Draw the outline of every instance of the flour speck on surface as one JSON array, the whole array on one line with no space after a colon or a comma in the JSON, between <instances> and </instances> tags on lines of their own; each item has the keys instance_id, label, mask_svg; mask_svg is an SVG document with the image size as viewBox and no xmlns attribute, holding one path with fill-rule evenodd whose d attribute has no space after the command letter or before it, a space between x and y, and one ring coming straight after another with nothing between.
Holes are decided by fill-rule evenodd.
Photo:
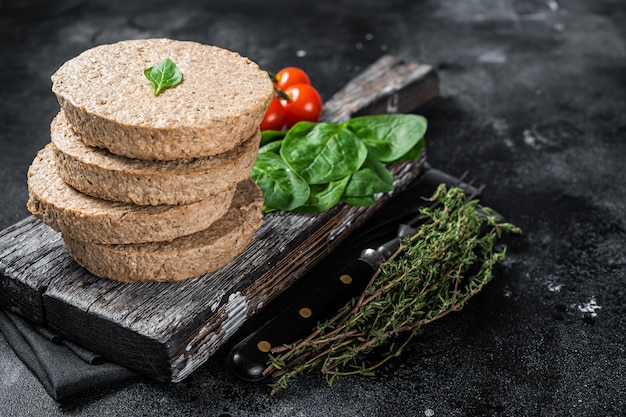
<instances>
[{"instance_id":1,"label":"flour speck on surface","mask_svg":"<svg viewBox=\"0 0 626 417\"><path fill-rule=\"evenodd\" d=\"M602 308L601 306L597 304L596 300L592 297L588 302L584 304L580 304L577 306L578 310L582 313L589 314L591 318L592 317L597 317L597 313L596 310L598 310Z\"/></svg>"}]
</instances>

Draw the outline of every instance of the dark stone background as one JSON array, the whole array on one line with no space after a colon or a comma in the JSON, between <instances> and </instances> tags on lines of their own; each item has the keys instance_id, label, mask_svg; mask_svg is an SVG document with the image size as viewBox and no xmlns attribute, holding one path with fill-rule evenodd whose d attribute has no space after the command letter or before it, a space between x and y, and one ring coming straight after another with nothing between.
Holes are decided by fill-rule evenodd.
<instances>
[{"instance_id":1,"label":"dark stone background","mask_svg":"<svg viewBox=\"0 0 626 417\"><path fill-rule=\"evenodd\" d=\"M434 65L439 71L443 96L420 111L429 119L428 150L430 164L457 176L466 171L487 185L484 201L523 229L524 235L509 242L509 255L497 278L463 310L428 326L397 361L372 378L345 378L329 389L318 375L307 375L277 397L269 397L263 386L237 382L224 367L225 350L181 384L162 384L144 380L84 394L58 405L50 398L0 337L0 416L133 416L172 415L237 416L626 416L626 326L625 255L626 220L626 2L619 0L486 0L368 1L346 0L308 2L232 0L227 1L0 1L0 229L26 217L26 171L36 152L49 141L48 126L59 107L50 89L50 75L66 60L93 46L123 39L161 36L200 41L240 52L271 71L292 64L306 69L325 99L384 53L391 53Z\"/></svg>"}]
</instances>

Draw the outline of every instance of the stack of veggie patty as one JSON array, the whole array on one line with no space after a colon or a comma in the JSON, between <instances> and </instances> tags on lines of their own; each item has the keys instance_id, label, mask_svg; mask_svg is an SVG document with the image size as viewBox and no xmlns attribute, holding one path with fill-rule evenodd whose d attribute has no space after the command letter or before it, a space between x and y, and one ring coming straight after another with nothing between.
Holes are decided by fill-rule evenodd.
<instances>
[{"instance_id":1,"label":"stack of veggie patty","mask_svg":"<svg viewBox=\"0 0 626 417\"><path fill-rule=\"evenodd\" d=\"M32 213L61 234L69 254L80 264L96 276L121 281L177 281L199 276L223 267L246 248L262 223L263 194L249 177L257 156L261 136L259 126L275 92L271 80L254 62L234 52L193 42L164 39L147 39L126 41L95 47L66 62L52 76L53 90L62 109L51 123L51 142L38 153L28 172L29 199L27 206ZM168 58L182 74L182 82L157 93L143 71Z\"/></svg>"}]
</instances>

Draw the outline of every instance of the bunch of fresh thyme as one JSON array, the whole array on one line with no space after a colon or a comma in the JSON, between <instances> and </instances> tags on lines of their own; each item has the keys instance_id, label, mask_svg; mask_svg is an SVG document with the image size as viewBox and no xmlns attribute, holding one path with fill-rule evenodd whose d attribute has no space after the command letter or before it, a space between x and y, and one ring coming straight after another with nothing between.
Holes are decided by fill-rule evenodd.
<instances>
[{"instance_id":1,"label":"bunch of fresh thyme","mask_svg":"<svg viewBox=\"0 0 626 417\"><path fill-rule=\"evenodd\" d=\"M479 206L477 200L467 201L462 189L454 187L448 189L442 184L430 200L439 202L437 209L425 208L420 211L426 222L413 237L404 240L399 250L379 268L361 296L352 300L332 318L322 323L306 338L293 344L273 348L265 374L272 377L272 394L285 387L298 375L319 367L330 385L338 376L355 374L368 375L391 358L399 355L411 338L419 332L422 326L460 309L492 279L494 265L505 258L505 249L497 250L494 245L502 233L521 233L520 229L504 221L488 208ZM366 364L362 359L376 347L378 360L373 364ZM399 335L409 335L397 346Z\"/></svg>"}]
</instances>

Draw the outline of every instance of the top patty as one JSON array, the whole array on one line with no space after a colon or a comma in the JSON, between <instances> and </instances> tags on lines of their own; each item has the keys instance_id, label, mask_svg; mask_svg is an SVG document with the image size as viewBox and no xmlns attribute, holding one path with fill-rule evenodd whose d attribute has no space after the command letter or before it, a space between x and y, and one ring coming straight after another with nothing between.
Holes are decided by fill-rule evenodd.
<instances>
[{"instance_id":1,"label":"top patty","mask_svg":"<svg viewBox=\"0 0 626 417\"><path fill-rule=\"evenodd\" d=\"M132 158L155 160L169 160L209 156L229 151L255 134L273 97L274 89L270 77L253 62L239 54L216 47L188 41L178 41L167 39L146 39L124 41L92 48L63 64L52 76L53 90L69 122L87 144L108 149L112 153ZM144 69L158 64L166 58L170 59L180 68L184 79L178 86L164 90L156 97L153 93L153 87L143 73Z\"/></svg>"}]
</instances>

